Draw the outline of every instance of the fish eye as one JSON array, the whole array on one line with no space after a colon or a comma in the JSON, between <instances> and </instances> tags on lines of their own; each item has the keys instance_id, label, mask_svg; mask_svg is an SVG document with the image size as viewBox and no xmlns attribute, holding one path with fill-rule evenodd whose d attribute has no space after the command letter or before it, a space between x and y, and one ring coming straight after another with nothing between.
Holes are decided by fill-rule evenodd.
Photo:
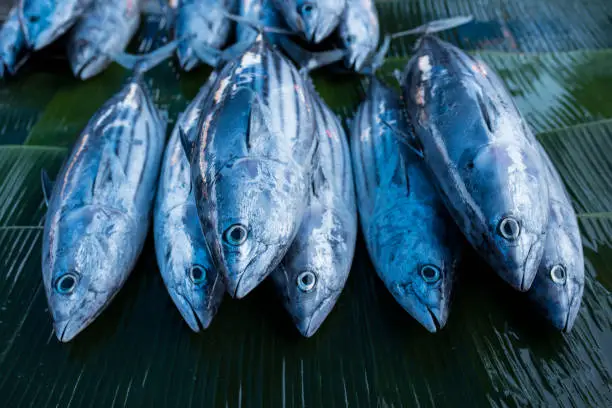
<instances>
[{"instance_id":1,"label":"fish eye","mask_svg":"<svg viewBox=\"0 0 612 408\"><path fill-rule=\"evenodd\" d=\"M314 6L310 3L306 3L299 8L299 13L303 15L307 15L314 11Z\"/></svg>"},{"instance_id":2,"label":"fish eye","mask_svg":"<svg viewBox=\"0 0 612 408\"><path fill-rule=\"evenodd\" d=\"M498 227L499 233L504 239L509 240L515 240L519 237L520 233L520 225L518 221L514 217L508 216L503 218L500 222Z\"/></svg>"},{"instance_id":3,"label":"fish eye","mask_svg":"<svg viewBox=\"0 0 612 408\"><path fill-rule=\"evenodd\" d=\"M349 45L351 45L356 42L356 36L351 34L345 37L346 43Z\"/></svg>"},{"instance_id":4,"label":"fish eye","mask_svg":"<svg viewBox=\"0 0 612 408\"><path fill-rule=\"evenodd\" d=\"M233 246L238 246L242 244L246 241L248 233L247 229L244 225L240 224L232 224L224 233L224 240L229 244Z\"/></svg>"},{"instance_id":5,"label":"fish eye","mask_svg":"<svg viewBox=\"0 0 612 408\"><path fill-rule=\"evenodd\" d=\"M206 269L203 267L199 265L193 265L190 270L189 272L189 276L192 282L197 285L201 284L205 281L206 275Z\"/></svg>"},{"instance_id":6,"label":"fish eye","mask_svg":"<svg viewBox=\"0 0 612 408\"><path fill-rule=\"evenodd\" d=\"M434 283L440 280L441 276L440 270L436 267L432 265L423 265L420 270L420 274L423 279L426 283Z\"/></svg>"},{"instance_id":7,"label":"fish eye","mask_svg":"<svg viewBox=\"0 0 612 408\"><path fill-rule=\"evenodd\" d=\"M78 276L73 273L68 273L61 276L56 280L55 287L58 293L67 295L73 293L76 288L78 281Z\"/></svg>"},{"instance_id":8,"label":"fish eye","mask_svg":"<svg viewBox=\"0 0 612 408\"><path fill-rule=\"evenodd\" d=\"M565 268L561 265L557 265L553 266L550 271L550 276L554 283L559 285L563 285L566 281L567 275Z\"/></svg>"},{"instance_id":9,"label":"fish eye","mask_svg":"<svg viewBox=\"0 0 612 408\"><path fill-rule=\"evenodd\" d=\"M316 276L313 272L309 271L304 271L298 275L297 279L297 283L299 290L306 293L312 291L316 284Z\"/></svg>"},{"instance_id":10,"label":"fish eye","mask_svg":"<svg viewBox=\"0 0 612 408\"><path fill-rule=\"evenodd\" d=\"M39 21L40 20L40 16L38 15L30 15L26 18L32 23L35 23Z\"/></svg>"}]
</instances>

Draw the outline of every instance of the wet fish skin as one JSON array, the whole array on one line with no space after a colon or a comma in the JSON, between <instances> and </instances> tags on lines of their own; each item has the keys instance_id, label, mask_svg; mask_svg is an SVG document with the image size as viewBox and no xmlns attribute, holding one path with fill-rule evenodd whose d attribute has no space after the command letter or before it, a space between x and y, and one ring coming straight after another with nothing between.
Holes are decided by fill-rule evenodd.
<instances>
[{"instance_id":1,"label":"wet fish skin","mask_svg":"<svg viewBox=\"0 0 612 408\"><path fill-rule=\"evenodd\" d=\"M547 238L542 259L535 278L528 295L546 318L560 331L568 332L572 329L579 310L584 289L584 261L581 237L576 215L562 181L552 162L544 149L540 148L542 157L545 163L549 183L550 215Z\"/></svg>"},{"instance_id":2,"label":"wet fish skin","mask_svg":"<svg viewBox=\"0 0 612 408\"><path fill-rule=\"evenodd\" d=\"M527 291L533 282L545 246L549 212L546 174L538 152L537 141L520 115L512 99L495 73L482 62L469 56L457 48L437 38L426 35L421 39L414 55L406 67L402 86L409 113L415 128L427 165L454 219L470 243L504 280L518 290Z\"/></svg>"},{"instance_id":3,"label":"wet fish skin","mask_svg":"<svg viewBox=\"0 0 612 408\"><path fill-rule=\"evenodd\" d=\"M226 17L226 13L231 13L234 9L236 0L182 0L179 5L175 29L175 38L186 39L180 43L177 49L177 55L181 66L186 72L191 70L201 62L196 51L202 47L209 47L217 50L224 46L227 41L231 27L231 21Z\"/></svg>"},{"instance_id":4,"label":"wet fish skin","mask_svg":"<svg viewBox=\"0 0 612 408\"><path fill-rule=\"evenodd\" d=\"M338 32L341 41L345 49L349 51L345 61L348 68L353 68L359 72L365 66L369 59L377 49L380 38L380 32L378 16L375 5L373 0L347 0L347 5L345 11L340 20Z\"/></svg>"},{"instance_id":5,"label":"wet fish skin","mask_svg":"<svg viewBox=\"0 0 612 408\"><path fill-rule=\"evenodd\" d=\"M81 17L70 34L67 46L67 51L72 70L75 76L83 80L88 79L102 72L112 61L111 56L123 52L138 28L140 23L141 0L108 0L95 2Z\"/></svg>"},{"instance_id":6,"label":"wet fish skin","mask_svg":"<svg viewBox=\"0 0 612 408\"><path fill-rule=\"evenodd\" d=\"M19 7L19 17L21 21L26 41L33 50L38 50L50 44L62 35L74 25L79 17L91 6L94 0L20 0Z\"/></svg>"},{"instance_id":7,"label":"wet fish skin","mask_svg":"<svg viewBox=\"0 0 612 408\"><path fill-rule=\"evenodd\" d=\"M272 274L277 290L281 295L286 309L290 313L297 328L306 337L310 337L316 332L333 308L348 278L354 253L357 231L357 219L355 195L349 146L345 133L338 119L328 106L320 98L313 87L313 104L317 138L319 142L316 155L317 169L313 176L311 193L308 205L296 236L281 264Z\"/></svg>"},{"instance_id":8,"label":"wet fish skin","mask_svg":"<svg viewBox=\"0 0 612 408\"><path fill-rule=\"evenodd\" d=\"M307 41L317 43L328 37L338 26L341 16L346 6L346 0L273 0L277 8L281 12L290 28L297 32L301 33Z\"/></svg>"},{"instance_id":9,"label":"wet fish skin","mask_svg":"<svg viewBox=\"0 0 612 408\"><path fill-rule=\"evenodd\" d=\"M351 145L358 205L362 229L370 256L380 278L399 304L430 332L435 332L444 327L448 319L451 294L463 245L463 241L432 181L421 159L405 148L394 132L414 136L408 122L403 113L403 106L399 97L394 91L373 77L365 100L360 106L353 122ZM385 122L392 125L394 130L387 126Z\"/></svg>"},{"instance_id":10,"label":"wet fish skin","mask_svg":"<svg viewBox=\"0 0 612 408\"><path fill-rule=\"evenodd\" d=\"M70 155L61 169L49 198L43 238L42 268L45 291L54 322L56 336L63 342L68 342L84 329L103 311L123 285L135 264L144 244L148 229L150 215L155 193L165 137L166 124L155 107L144 84L137 76L115 95L94 115L78 139Z\"/></svg>"},{"instance_id":11,"label":"wet fish skin","mask_svg":"<svg viewBox=\"0 0 612 408\"><path fill-rule=\"evenodd\" d=\"M199 133L194 151L190 153L192 168L192 179L200 221L215 265L224 275L229 292L233 297L242 298L277 267L297 232L308 196L307 186L315 142L310 97L297 70L285 57L268 45L261 34L247 51L225 64L211 92L212 97L198 125Z\"/></svg>"},{"instance_id":12,"label":"wet fish skin","mask_svg":"<svg viewBox=\"0 0 612 408\"><path fill-rule=\"evenodd\" d=\"M219 307L225 292L222 276L216 271L212 263L197 216L196 205L191 189L190 165L180 141L180 131L189 133L197 123L200 107L208 96L215 79L214 73L178 120L165 151L160 177L154 214L154 228L156 255L163 280L172 299L190 328L195 332L208 328Z\"/></svg>"},{"instance_id":13,"label":"wet fish skin","mask_svg":"<svg viewBox=\"0 0 612 408\"><path fill-rule=\"evenodd\" d=\"M6 73L14 75L20 62L21 57L26 50L27 46L23 32L20 25L18 10L15 6L10 11L3 25L0 29L0 79Z\"/></svg>"}]
</instances>

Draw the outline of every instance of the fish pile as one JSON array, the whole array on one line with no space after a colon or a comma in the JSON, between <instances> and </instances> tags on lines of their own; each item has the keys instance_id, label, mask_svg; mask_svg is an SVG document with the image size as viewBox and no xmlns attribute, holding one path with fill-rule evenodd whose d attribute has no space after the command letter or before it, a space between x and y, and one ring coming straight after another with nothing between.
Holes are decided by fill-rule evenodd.
<instances>
[{"instance_id":1,"label":"fish pile","mask_svg":"<svg viewBox=\"0 0 612 408\"><path fill-rule=\"evenodd\" d=\"M300 31L306 40L319 41L339 29L354 2L274 2L275 10L264 0L246 0L239 3L239 17L230 13L232 2L217 1L218 15L213 27L195 1L184 1L181 6L194 8L188 15L177 17L177 39L147 55L133 56L111 50L78 69L85 72L114 60L134 72L131 80L94 115L79 137L54 184L43 172L43 188L48 210L45 220L42 265L44 285L58 340L70 341L99 315L122 287L142 250L152 218L157 262L169 295L192 331L198 332L210 326L225 293L240 300L269 277L302 336L310 337L318 330L335 305L349 276L356 243L358 218L374 268L397 302L431 333L445 327L462 254L470 245L511 287L527 292L536 307L561 331L571 330L579 308L584 284L584 267L580 234L571 201L552 162L529 129L497 75L481 61L432 35L471 20L463 17L435 21L405 32L386 36L380 51L348 61L370 77L366 97L353 118L348 138L338 118L319 95L310 76L311 70L348 57L345 49L312 54L287 38ZM185 69L203 61L215 69L176 122L169 141L165 144L166 123L142 80L147 71L176 52ZM399 78L401 94L375 77L391 38L409 34L420 35L413 54ZM237 21L237 44L220 51L224 39L200 38L182 31L205 26L225 39L226 21ZM279 10L287 28L270 22L280 22Z\"/></svg>"}]
</instances>

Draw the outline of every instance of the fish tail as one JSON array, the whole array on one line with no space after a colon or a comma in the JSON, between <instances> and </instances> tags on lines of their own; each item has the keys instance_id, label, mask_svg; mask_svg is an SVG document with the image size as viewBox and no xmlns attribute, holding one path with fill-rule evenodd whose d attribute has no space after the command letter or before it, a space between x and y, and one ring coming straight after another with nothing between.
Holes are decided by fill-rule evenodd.
<instances>
[{"instance_id":1,"label":"fish tail","mask_svg":"<svg viewBox=\"0 0 612 408\"><path fill-rule=\"evenodd\" d=\"M110 56L114 61L125 68L134 72L136 76L140 76L158 65L167 59L172 56L177 46L182 40L174 40L155 50L147 54L141 55L134 55L123 52Z\"/></svg>"},{"instance_id":2,"label":"fish tail","mask_svg":"<svg viewBox=\"0 0 612 408\"><path fill-rule=\"evenodd\" d=\"M410 35L425 35L447 30L452 29L470 22L474 19L472 15L468 15L466 16L460 16L444 19L435 20L409 30L397 32L391 35L391 39L394 39Z\"/></svg>"}]
</instances>

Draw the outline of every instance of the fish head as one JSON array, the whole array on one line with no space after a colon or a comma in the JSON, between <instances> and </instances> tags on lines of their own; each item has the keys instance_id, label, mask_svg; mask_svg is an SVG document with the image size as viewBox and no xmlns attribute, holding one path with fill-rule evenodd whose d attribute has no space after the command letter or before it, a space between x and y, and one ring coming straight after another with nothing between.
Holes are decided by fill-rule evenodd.
<instances>
[{"instance_id":1,"label":"fish head","mask_svg":"<svg viewBox=\"0 0 612 408\"><path fill-rule=\"evenodd\" d=\"M287 23L291 29L302 34L307 41L311 42L318 43L330 35L337 26L345 6L345 0L296 0L288 1L276 0L277 3L284 16Z\"/></svg>"},{"instance_id":2,"label":"fish head","mask_svg":"<svg viewBox=\"0 0 612 408\"><path fill-rule=\"evenodd\" d=\"M20 17L26 41L32 49L38 50L46 46L51 43L69 29L74 22L75 18L76 5L80 0L59 1L53 0L21 0Z\"/></svg>"},{"instance_id":3,"label":"fish head","mask_svg":"<svg viewBox=\"0 0 612 408\"><path fill-rule=\"evenodd\" d=\"M74 76L83 80L89 79L103 71L110 63L110 58L99 48L109 49L109 47L101 45L110 40L108 37L105 41L94 41L91 32L85 36L74 35L69 41L68 46L68 54L70 63Z\"/></svg>"},{"instance_id":4,"label":"fish head","mask_svg":"<svg viewBox=\"0 0 612 408\"><path fill-rule=\"evenodd\" d=\"M456 232L451 221L443 208L438 208L412 200L398 199L395 205L379 213L375 213L366 233L371 236L369 248L379 275L398 303L414 318L430 332L436 332L444 327L448 318L452 287L460 254L459 242L461 238Z\"/></svg>"},{"instance_id":5,"label":"fish head","mask_svg":"<svg viewBox=\"0 0 612 408\"><path fill-rule=\"evenodd\" d=\"M282 262L272 275L273 279L287 309L300 333L306 337L310 337L316 332L333 308L347 280L352 261L356 234L356 219L342 213L324 207L311 201L296 237Z\"/></svg>"},{"instance_id":6,"label":"fish head","mask_svg":"<svg viewBox=\"0 0 612 408\"><path fill-rule=\"evenodd\" d=\"M53 317L56 336L63 342L68 342L84 329L101 313L121 287L130 272L135 254L140 248L134 248L130 234L137 226L123 213L116 210L89 206L67 212L63 216L58 213L47 216L58 228L45 229L45 251L43 255L43 278L49 306ZM55 217L62 217L55 223Z\"/></svg>"},{"instance_id":7,"label":"fish head","mask_svg":"<svg viewBox=\"0 0 612 408\"><path fill-rule=\"evenodd\" d=\"M218 274L212 263L199 223L194 204L183 208L177 208L177 214L169 213L168 221L172 222L176 215L179 219L171 240L166 240L167 247L163 249L166 255L165 264L161 272L170 296L191 329L195 332L208 328L217 311L225 290L222 280L222 276Z\"/></svg>"},{"instance_id":8,"label":"fish head","mask_svg":"<svg viewBox=\"0 0 612 408\"><path fill-rule=\"evenodd\" d=\"M370 57L375 51L378 45L379 39L379 33L377 17L358 8L348 7L342 20L339 26L339 35L344 47L348 52L346 64L349 68L353 68L358 71L362 69Z\"/></svg>"},{"instance_id":9,"label":"fish head","mask_svg":"<svg viewBox=\"0 0 612 408\"><path fill-rule=\"evenodd\" d=\"M178 43L176 52L180 65L184 70L189 71L199 64L200 60L199 53L203 54L208 52L209 47L211 53L221 48L225 43L229 33L230 23L225 14L225 11L220 4L212 7L206 2L195 2L184 9L179 15L175 29L176 38L183 39ZM206 6L204 10L202 6Z\"/></svg>"},{"instance_id":10,"label":"fish head","mask_svg":"<svg viewBox=\"0 0 612 408\"><path fill-rule=\"evenodd\" d=\"M305 181L302 172L288 164L260 157L245 157L232 160L224 165L204 193L199 191L200 183L196 183L196 197L200 197L198 204L200 220L212 256L216 266L224 275L229 293L235 298L242 298L258 285L279 263L297 232L305 201Z\"/></svg>"},{"instance_id":11,"label":"fish head","mask_svg":"<svg viewBox=\"0 0 612 408\"><path fill-rule=\"evenodd\" d=\"M575 215L571 209L566 208L551 199L551 220L543 256L536 275L528 295L546 318L560 331L568 332L572 329L579 310L584 289L584 266L582 245Z\"/></svg>"},{"instance_id":12,"label":"fish head","mask_svg":"<svg viewBox=\"0 0 612 408\"><path fill-rule=\"evenodd\" d=\"M527 291L532 283L539 265L545 245L549 211L548 186L545 180L545 173L536 150L525 144L494 142L465 152L460 159L460 172L472 199L486 225L485 249L484 254L490 264L502 278L518 290Z\"/></svg>"}]
</instances>

